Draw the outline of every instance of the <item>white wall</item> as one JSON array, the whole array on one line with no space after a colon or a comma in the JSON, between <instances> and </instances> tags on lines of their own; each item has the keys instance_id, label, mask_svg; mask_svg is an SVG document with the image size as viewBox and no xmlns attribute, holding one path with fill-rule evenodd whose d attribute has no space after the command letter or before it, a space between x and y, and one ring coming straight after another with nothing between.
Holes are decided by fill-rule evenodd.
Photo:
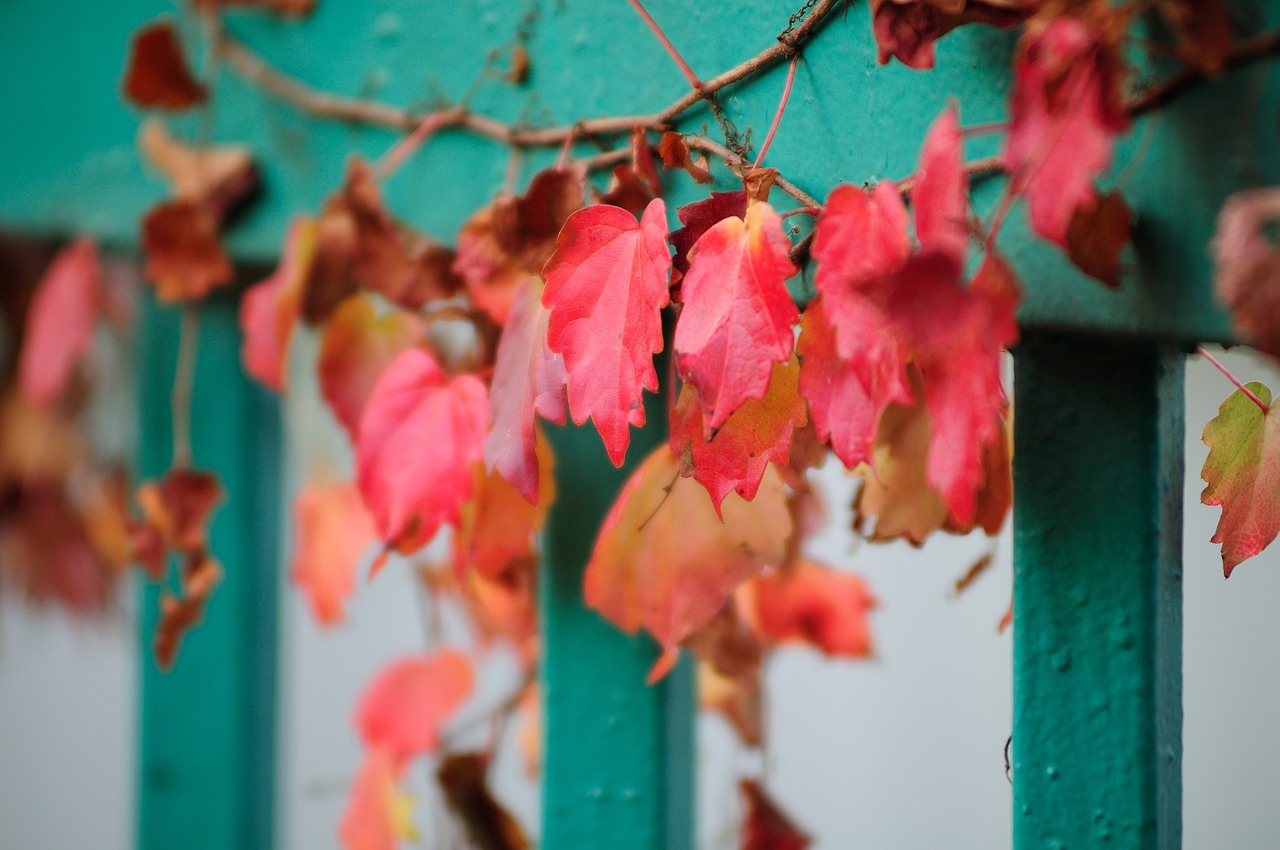
<instances>
[{"instance_id":1,"label":"white wall","mask_svg":"<svg viewBox=\"0 0 1280 850\"><path fill-rule=\"evenodd\" d=\"M701 833L704 847L729 847L738 773L766 769L770 786L797 820L819 838L815 848L998 850L1009 845L1010 796L1002 755L1011 715L1010 640L994 630L1010 599L1008 540L1001 540L993 568L957 600L950 597L951 584L987 546L981 538L933 541L921 552L898 546L853 548L846 530L849 481L832 467L822 479L831 492L832 517L812 554L857 569L870 580L882 604L875 619L879 658L871 663L828 662L800 649L781 652L770 669L770 749L765 759L741 752L717 717L701 721ZM1232 388L1209 364L1195 358L1189 365L1185 569L1185 848L1270 848L1280 834L1280 730L1280 665L1273 654L1280 641L1280 548L1241 565L1229 583L1222 580L1217 550L1209 541L1219 511L1199 505L1200 429ZM73 627L61 617L26 612L7 599L0 606L0 849L53 850L81 846L112 850L130 847L134 745L132 624L124 614L103 628ZM333 831L360 753L348 721L359 689L381 663L418 647L421 623L411 584L394 563L376 581L361 588L346 631L319 633L297 600L288 598L284 618L283 704L280 803L286 847L336 847ZM341 464L332 433L318 427L314 396L290 402L289 421L304 442L293 458L295 478L315 463ZM500 765L499 791L527 822L537 818L535 792L511 758ZM1280 372L1256 359L1232 353L1225 358L1238 375L1280 385ZM422 816L431 820L436 806L428 801Z\"/></svg>"}]
</instances>

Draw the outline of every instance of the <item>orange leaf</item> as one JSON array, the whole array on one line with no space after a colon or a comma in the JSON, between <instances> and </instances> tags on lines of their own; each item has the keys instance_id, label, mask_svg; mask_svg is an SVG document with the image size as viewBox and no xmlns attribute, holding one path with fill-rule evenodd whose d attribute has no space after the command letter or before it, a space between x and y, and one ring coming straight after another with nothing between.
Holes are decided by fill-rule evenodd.
<instances>
[{"instance_id":1,"label":"orange leaf","mask_svg":"<svg viewBox=\"0 0 1280 850\"><path fill-rule=\"evenodd\" d=\"M246 372L279 393L285 388L288 345L300 310L302 289L316 248L317 227L313 220L298 217L290 225L284 246L283 258L276 270L268 277L246 290L242 298L239 315L244 337L242 356Z\"/></svg>"},{"instance_id":2,"label":"orange leaf","mask_svg":"<svg viewBox=\"0 0 1280 850\"><path fill-rule=\"evenodd\" d=\"M92 340L94 322L102 303L102 269L96 245L88 239L81 239L61 250L49 265L37 286L28 308L19 357L19 387L24 398L36 406L48 407L62 395L80 358L88 351Z\"/></svg>"},{"instance_id":3,"label":"orange leaf","mask_svg":"<svg viewBox=\"0 0 1280 850\"><path fill-rule=\"evenodd\" d=\"M386 749L399 769L410 758L435 751L438 745L440 728L472 694L474 676L471 664L466 655L446 648L426 656L404 658L385 667L364 691L356 710L355 723L367 748Z\"/></svg>"},{"instance_id":4,"label":"orange leaf","mask_svg":"<svg viewBox=\"0 0 1280 850\"><path fill-rule=\"evenodd\" d=\"M138 144L144 160L170 180L175 198L204 204L212 210L218 220L223 220L229 210L248 198L259 187L260 177L251 151L244 145L188 146L172 138L161 121L149 118L139 129Z\"/></svg>"},{"instance_id":5,"label":"orange leaf","mask_svg":"<svg viewBox=\"0 0 1280 850\"><path fill-rule=\"evenodd\" d=\"M554 462L550 445L544 438L536 441L540 486L537 501L531 504L497 472L487 472L482 462L475 466L475 482L472 498L461 506L459 528L452 538L455 568L461 573L468 565L490 580L499 578L513 562L532 555L534 538L543 525L548 508L555 499Z\"/></svg>"},{"instance_id":6,"label":"orange leaf","mask_svg":"<svg viewBox=\"0 0 1280 850\"><path fill-rule=\"evenodd\" d=\"M644 626L665 648L672 648L715 616L735 587L767 566L781 563L792 530L785 489L775 469L767 470L754 502L746 502L733 493L723 501L721 522L704 487L680 476L678 460L665 444L654 451L633 473L605 519L586 570L584 592L586 603L629 634Z\"/></svg>"},{"instance_id":7,"label":"orange leaf","mask_svg":"<svg viewBox=\"0 0 1280 850\"><path fill-rule=\"evenodd\" d=\"M396 850L399 846L399 839L412 830L408 820L408 805L400 789L399 777L403 770L385 747L375 747L366 753L365 760L351 787L348 803L338 829L339 837L345 850Z\"/></svg>"},{"instance_id":8,"label":"orange leaf","mask_svg":"<svg viewBox=\"0 0 1280 850\"><path fill-rule=\"evenodd\" d=\"M306 596L316 620L320 625L327 626L343 621L345 601L354 590L355 574L360 558L376 539L376 530L355 486L347 481L328 484L310 484L300 491L295 499L294 553L290 571L291 580Z\"/></svg>"},{"instance_id":9,"label":"orange leaf","mask_svg":"<svg viewBox=\"0 0 1280 850\"><path fill-rule=\"evenodd\" d=\"M753 582L754 612L762 637L775 642L804 642L820 648L825 654L864 659L872 654L872 637L867 615L877 603L861 578L802 559L787 569L778 570L757 579Z\"/></svg>"}]
</instances>

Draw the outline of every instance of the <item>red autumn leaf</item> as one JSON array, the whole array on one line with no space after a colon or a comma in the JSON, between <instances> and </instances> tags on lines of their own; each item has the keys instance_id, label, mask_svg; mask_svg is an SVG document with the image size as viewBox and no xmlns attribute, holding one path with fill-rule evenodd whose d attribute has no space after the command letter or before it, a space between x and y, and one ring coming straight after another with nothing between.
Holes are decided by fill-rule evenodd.
<instances>
[{"instance_id":1,"label":"red autumn leaf","mask_svg":"<svg viewBox=\"0 0 1280 850\"><path fill-rule=\"evenodd\" d=\"M409 821L409 802L401 790L399 777L403 770L386 748L376 747L366 753L364 763L352 784L347 805L338 828L338 834L345 850L398 850L401 837L411 837L412 827Z\"/></svg>"},{"instance_id":2,"label":"red autumn leaf","mask_svg":"<svg viewBox=\"0 0 1280 850\"><path fill-rule=\"evenodd\" d=\"M142 243L147 259L144 271L145 277L155 286L158 299L163 302L199 300L213 290L232 281L233 269L222 248L218 235L217 221L208 209L194 202L179 200L162 203L149 211L143 220Z\"/></svg>"},{"instance_id":3,"label":"red autumn leaf","mask_svg":"<svg viewBox=\"0 0 1280 850\"><path fill-rule=\"evenodd\" d=\"M463 374L448 381L428 352L413 347L400 353L379 379L365 408L356 449L357 479L363 499L373 515L380 537L403 554L415 551L430 540L443 522L457 525L460 505L472 494L474 464L482 460L488 404L485 386L473 376Z\"/></svg>"},{"instance_id":4,"label":"red autumn leaf","mask_svg":"<svg viewBox=\"0 0 1280 850\"><path fill-rule=\"evenodd\" d=\"M195 80L188 69L182 47L172 24L169 20L162 18L133 33L124 84L124 95L139 107L181 110L205 102L207 95L205 87Z\"/></svg>"},{"instance_id":5,"label":"red autumn leaf","mask_svg":"<svg viewBox=\"0 0 1280 850\"><path fill-rule=\"evenodd\" d=\"M80 239L60 251L47 268L34 291L27 311L19 356L19 388L24 398L35 406L48 407L62 395L79 361L90 348L95 320L102 306L102 269L96 245L89 239Z\"/></svg>"},{"instance_id":6,"label":"red autumn leaf","mask_svg":"<svg viewBox=\"0 0 1280 850\"><path fill-rule=\"evenodd\" d=\"M549 311L547 343L551 351L562 354L567 375L567 403L574 422L580 425L592 419L614 464L621 466L629 440L629 425L642 426L646 423L641 390L656 392L659 387L652 356L663 348L661 309L669 302L668 275L671 260L666 245L665 205L661 199L653 200L639 221L621 208L598 205L571 214L559 236L557 250L545 267L546 286L542 298Z\"/></svg>"},{"instance_id":7,"label":"red autumn leaf","mask_svg":"<svg viewBox=\"0 0 1280 850\"><path fill-rule=\"evenodd\" d=\"M539 270L527 270L499 247L493 235L493 206L488 206L481 209L464 224L457 237L457 252L453 269L464 281L468 295L473 304L500 325L505 324L519 292L539 279Z\"/></svg>"},{"instance_id":8,"label":"red autumn leaf","mask_svg":"<svg viewBox=\"0 0 1280 850\"><path fill-rule=\"evenodd\" d=\"M689 252L705 232L722 220L732 217L744 218L747 210L747 197L745 191L712 192L708 198L682 206L677 211L677 217L683 226L671 232L668 238L675 251L673 259L673 284L689 271Z\"/></svg>"},{"instance_id":9,"label":"red autumn leaf","mask_svg":"<svg viewBox=\"0 0 1280 850\"><path fill-rule=\"evenodd\" d=\"M169 179L175 199L187 200L205 205L219 222L225 221L232 210L254 194L260 184L260 175L250 149L242 145L188 146L172 138L161 120L153 118L144 122L138 133L138 145L145 161Z\"/></svg>"},{"instance_id":10,"label":"red autumn leaf","mask_svg":"<svg viewBox=\"0 0 1280 850\"><path fill-rule=\"evenodd\" d=\"M886 64L892 55L906 66L918 69L933 68L935 63L935 41L958 26L977 22L1007 28L1023 21L1039 5L1039 0L872 0L873 27L880 64Z\"/></svg>"},{"instance_id":11,"label":"red autumn leaf","mask_svg":"<svg viewBox=\"0 0 1280 850\"><path fill-rule=\"evenodd\" d=\"M877 602L861 578L802 559L795 564L756 579L753 584L754 614L762 637L775 643L806 642L818 648L828 655L862 658L872 655L872 637L867 615Z\"/></svg>"},{"instance_id":12,"label":"red autumn leaf","mask_svg":"<svg viewBox=\"0 0 1280 850\"><path fill-rule=\"evenodd\" d=\"M655 167L645 130L636 126L631 139L631 164L620 164L614 168L608 191L600 197L599 203L620 207L639 217L652 199L662 195L662 186Z\"/></svg>"},{"instance_id":13,"label":"red autumn leaf","mask_svg":"<svg viewBox=\"0 0 1280 850\"><path fill-rule=\"evenodd\" d=\"M963 263L969 236L968 218L969 198L969 180L963 166L962 139L956 108L953 103L938 116L927 135L921 152L917 178L912 198L917 234L922 251L936 251L948 255Z\"/></svg>"},{"instance_id":14,"label":"red autumn leaf","mask_svg":"<svg viewBox=\"0 0 1280 850\"><path fill-rule=\"evenodd\" d=\"M358 438L363 414L376 384L389 366L401 353L419 345L423 338L422 322L413 314L395 308L379 316L372 299L358 293L346 299L331 315L325 325L318 365L321 395L353 441Z\"/></svg>"},{"instance_id":15,"label":"red autumn leaf","mask_svg":"<svg viewBox=\"0 0 1280 850\"><path fill-rule=\"evenodd\" d=\"M1280 360L1280 251L1271 235L1280 219L1280 188L1273 187L1237 193L1228 198L1219 214L1216 234L1212 244L1215 267L1215 292L1230 310L1235 325L1246 334L1257 349Z\"/></svg>"},{"instance_id":16,"label":"red autumn leaf","mask_svg":"<svg viewBox=\"0 0 1280 850\"><path fill-rule=\"evenodd\" d=\"M1065 247L1067 230L1078 207L1095 203L1094 180L1110 163L1114 135L1127 127L1128 118L1119 94L1120 65L1103 36L1078 18L1063 13L1023 35L1015 62L1010 129L1004 155L1014 175L1014 189L1026 195L1032 227L1039 235Z\"/></svg>"},{"instance_id":17,"label":"red autumn leaf","mask_svg":"<svg viewBox=\"0 0 1280 850\"><path fill-rule=\"evenodd\" d=\"M827 316L827 295L822 295L810 303L803 318L797 348L801 361L799 388L808 403L818 440L829 443L837 456L849 470L869 460L879 421L890 403L909 403L912 394L903 374L904 354L882 311L867 298L856 293L845 296L842 327L850 346L847 357L839 350L837 332Z\"/></svg>"},{"instance_id":18,"label":"red autumn leaf","mask_svg":"<svg viewBox=\"0 0 1280 850\"><path fill-rule=\"evenodd\" d=\"M892 182L885 180L869 192L849 185L842 185L832 191L816 224L812 255L818 262L814 285L823 298L842 356L850 358L871 344L866 337L866 290L880 280L901 268L910 254L911 244L907 228L908 216L900 191Z\"/></svg>"},{"instance_id":19,"label":"red autumn leaf","mask_svg":"<svg viewBox=\"0 0 1280 850\"><path fill-rule=\"evenodd\" d=\"M586 570L583 593L586 603L629 634L644 626L666 649L671 649L715 616L733 589L768 565L781 564L792 529L784 487L775 470L768 470L752 503L730 493L723 501L720 520L703 486L680 476L678 460L665 444L654 451L636 470L620 493L603 523Z\"/></svg>"},{"instance_id":20,"label":"red autumn leaf","mask_svg":"<svg viewBox=\"0 0 1280 850\"><path fill-rule=\"evenodd\" d=\"M437 778L449 807L463 823L473 846L479 850L528 850L531 844L518 822L494 797L488 787L487 776L489 757L479 753L450 754L437 769Z\"/></svg>"},{"instance_id":21,"label":"red autumn leaf","mask_svg":"<svg viewBox=\"0 0 1280 850\"><path fill-rule=\"evenodd\" d=\"M1241 390L1236 390L1221 405L1217 416L1204 427L1202 440L1210 449L1200 475L1207 484L1200 499L1204 504L1223 507L1212 541L1221 544L1224 573L1228 578L1236 566L1259 552L1272 542L1280 530L1280 417L1275 414L1270 389L1258 382L1250 382L1246 388L1269 409L1265 411Z\"/></svg>"},{"instance_id":22,"label":"red autumn leaf","mask_svg":"<svg viewBox=\"0 0 1280 850\"><path fill-rule=\"evenodd\" d=\"M190 556L183 565L181 595L174 595L167 590L163 591L159 599L160 615L154 630L152 648L157 666L164 671L172 669L182 640L186 633L203 619L203 615L213 591L221 580L223 573L219 563L206 555Z\"/></svg>"},{"instance_id":23,"label":"red autumn leaf","mask_svg":"<svg viewBox=\"0 0 1280 850\"><path fill-rule=\"evenodd\" d=\"M687 145L682 134L672 131L668 131L663 133L659 146L659 153L665 169L682 168L699 183L703 184L712 182L713 176L704 165L693 162Z\"/></svg>"},{"instance_id":24,"label":"red autumn leaf","mask_svg":"<svg viewBox=\"0 0 1280 850\"><path fill-rule=\"evenodd\" d=\"M799 829L766 793L758 783L752 780L744 780L739 784L747 803L747 810L742 830L741 850L807 850L812 840Z\"/></svg>"},{"instance_id":25,"label":"red autumn leaf","mask_svg":"<svg viewBox=\"0 0 1280 850\"><path fill-rule=\"evenodd\" d=\"M239 317L244 336L242 356L246 372L273 390L281 393L285 387L288 346L301 309L302 291L316 247L317 227L311 219L297 218L290 225L280 264L270 276L246 290L241 301Z\"/></svg>"},{"instance_id":26,"label":"red autumn leaf","mask_svg":"<svg viewBox=\"0 0 1280 850\"><path fill-rule=\"evenodd\" d=\"M798 390L799 364L794 357L786 363L775 365L764 399L747 401L710 440L704 438L702 426L702 408L696 389L690 384L684 385L671 416L669 445L680 461L681 475L691 476L706 488L717 511L728 493L735 492L747 501L753 500L768 463L786 465L794 431L805 424L808 418L806 405Z\"/></svg>"},{"instance_id":27,"label":"red autumn leaf","mask_svg":"<svg viewBox=\"0 0 1280 850\"><path fill-rule=\"evenodd\" d=\"M532 557L535 536L542 528L547 512L555 497L554 464L550 446L544 438L537 441L540 489L534 502L528 501L497 472L486 472L483 464L476 464L473 496L461 506L459 528L452 538L455 568L460 573L470 566L487 579L497 580L519 559Z\"/></svg>"},{"instance_id":28,"label":"red autumn leaf","mask_svg":"<svg viewBox=\"0 0 1280 850\"><path fill-rule=\"evenodd\" d=\"M786 361L794 346L793 326L800 317L784 282L798 271L789 259L790 244L783 230L781 219L767 203L757 202L748 208L745 220L733 217L722 220L705 232L690 252L690 267L682 282L683 307L675 329L674 347L680 374L697 388L704 407L704 432L709 435L722 426L745 401L764 397L773 363Z\"/></svg>"},{"instance_id":29,"label":"red autumn leaf","mask_svg":"<svg viewBox=\"0 0 1280 850\"><path fill-rule=\"evenodd\" d=\"M566 376L563 359L547 347L548 312L542 304L543 283L533 278L516 298L499 342L490 390L490 410L492 429L485 441L485 461L509 482L531 503L537 500L540 487L540 473L535 450L536 414L551 422L564 425L566 417Z\"/></svg>"},{"instance_id":30,"label":"red autumn leaf","mask_svg":"<svg viewBox=\"0 0 1280 850\"><path fill-rule=\"evenodd\" d=\"M1130 240L1131 210L1120 192L1110 192L1102 195L1093 207L1077 207L1066 234L1066 245L1069 258L1082 271L1112 288L1119 287L1121 272L1121 253Z\"/></svg>"},{"instance_id":31,"label":"red autumn leaf","mask_svg":"<svg viewBox=\"0 0 1280 850\"><path fill-rule=\"evenodd\" d=\"M439 744L440 728L472 694L474 679L472 665L466 656L456 650L444 649L425 656L411 656L390 664L367 686L356 709L355 723L366 746L387 750L397 768L413 757L435 751Z\"/></svg>"},{"instance_id":32,"label":"red autumn leaf","mask_svg":"<svg viewBox=\"0 0 1280 850\"><path fill-rule=\"evenodd\" d=\"M376 540L376 530L355 486L349 482L311 483L299 492L294 501L294 543L290 577L292 582L306 597L317 623L329 627L343 621L345 601L354 590L356 569L362 556Z\"/></svg>"}]
</instances>

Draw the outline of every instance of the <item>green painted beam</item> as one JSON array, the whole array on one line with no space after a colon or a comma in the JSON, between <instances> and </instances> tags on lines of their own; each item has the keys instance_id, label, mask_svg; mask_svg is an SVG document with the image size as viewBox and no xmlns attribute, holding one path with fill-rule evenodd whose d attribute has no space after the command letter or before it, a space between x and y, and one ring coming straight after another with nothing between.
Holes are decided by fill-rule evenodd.
<instances>
[{"instance_id":1,"label":"green painted beam","mask_svg":"<svg viewBox=\"0 0 1280 850\"><path fill-rule=\"evenodd\" d=\"M1015 352L1015 443L1014 704L1013 761L1015 850L1175 850L1181 846L1181 538L1184 441L1183 355L1173 348L1104 342L1090 337L1030 335Z\"/></svg>"},{"instance_id":2,"label":"green painted beam","mask_svg":"<svg viewBox=\"0 0 1280 850\"><path fill-rule=\"evenodd\" d=\"M661 683L647 687L645 679L660 651L646 635L628 636L583 605L582 574L595 541L595 532L629 473L664 438L665 406L661 396L646 397L647 428L633 433L624 469L614 470L593 427L566 427L549 430L556 454L557 500L550 512L543 541L543 564L539 591L543 646L544 754L542 850L689 850L693 847L694 703L693 666L686 657Z\"/></svg>"},{"instance_id":3,"label":"green painted beam","mask_svg":"<svg viewBox=\"0 0 1280 850\"><path fill-rule=\"evenodd\" d=\"M249 850L274 846L278 546L280 458L277 400L246 378L240 363L240 338L234 298L219 296L200 309L199 345L191 412L194 467L216 471L228 495L211 524L211 550L224 566L226 576L214 593L203 622L185 637L172 672L160 673L150 655L151 637L157 615L159 588L147 585L142 594L140 731L137 846L143 850ZM140 473L147 478L162 475L169 467L172 443L169 402L179 338L180 313L147 300L142 312L138 380L141 422Z\"/></svg>"}]
</instances>

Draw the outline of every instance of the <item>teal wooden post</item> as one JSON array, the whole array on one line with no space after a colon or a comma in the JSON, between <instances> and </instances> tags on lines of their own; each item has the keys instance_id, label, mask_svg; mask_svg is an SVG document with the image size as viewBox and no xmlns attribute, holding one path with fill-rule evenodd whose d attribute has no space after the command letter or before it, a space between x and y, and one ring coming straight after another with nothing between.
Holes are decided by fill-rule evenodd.
<instances>
[{"instance_id":1,"label":"teal wooden post","mask_svg":"<svg viewBox=\"0 0 1280 850\"><path fill-rule=\"evenodd\" d=\"M185 637L172 673L160 673L149 654L157 612L158 587L147 586L142 594L140 748L137 846L143 850L236 850L273 847L276 629L279 499L279 423L276 399L250 382L242 370L235 299L223 295L200 307L199 345L191 412L194 466L216 472L228 493L211 526L211 550L224 566L226 576L212 597L203 623ZM149 478L164 474L171 460L170 396L179 336L180 310L158 307L148 299L143 315L139 362L141 474Z\"/></svg>"},{"instance_id":2,"label":"teal wooden post","mask_svg":"<svg viewBox=\"0 0 1280 850\"><path fill-rule=\"evenodd\" d=\"M542 850L689 850L693 845L693 674L687 659L657 685L647 687L644 679L659 653L656 644L644 635L629 637L583 605L582 576L600 523L630 471L664 438L665 409L659 396L647 398L648 429L634 433L624 469L614 470L593 427L553 429L552 434L557 461L557 499L547 523L540 591L543 642L545 727Z\"/></svg>"},{"instance_id":3,"label":"teal wooden post","mask_svg":"<svg viewBox=\"0 0 1280 850\"><path fill-rule=\"evenodd\" d=\"M1015 481L1014 704L1013 761L1015 850L1080 850L1084 848L1175 850L1181 846L1181 539L1184 435L1183 354L1168 346L1110 341L1094 337L1029 335L1016 351Z\"/></svg>"}]
</instances>

